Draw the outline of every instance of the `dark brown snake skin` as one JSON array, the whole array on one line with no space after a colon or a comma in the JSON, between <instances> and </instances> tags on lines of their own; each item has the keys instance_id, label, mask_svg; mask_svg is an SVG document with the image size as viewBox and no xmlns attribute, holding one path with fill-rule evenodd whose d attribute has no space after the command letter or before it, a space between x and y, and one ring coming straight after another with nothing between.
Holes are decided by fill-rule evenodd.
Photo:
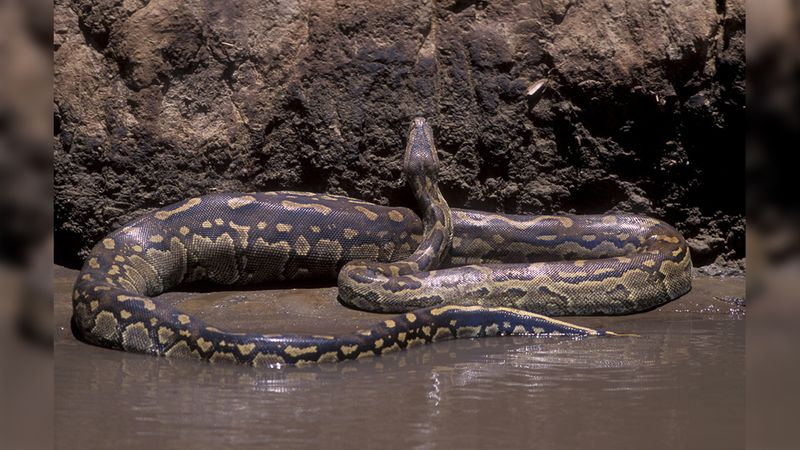
<instances>
[{"instance_id":1,"label":"dark brown snake skin","mask_svg":"<svg viewBox=\"0 0 800 450\"><path fill-rule=\"evenodd\" d=\"M519 216L449 208L437 187L438 162L431 131L423 118L412 122L405 157L405 173L423 212L422 219L406 208L387 207L339 196L299 192L225 193L189 199L145 215L109 235L94 247L77 280L73 294L73 333L81 340L95 345L157 355L257 365L299 364L350 359L381 354L443 339L504 335L587 335L610 334L545 317L560 315L624 314L650 309L688 292L691 287L691 262L685 239L671 226L652 218L628 215ZM360 309L402 313L368 329L341 336L265 335L226 332L164 305L156 296L183 283L206 280L228 286L303 279L333 279L338 275L340 302Z\"/></svg>"}]
</instances>

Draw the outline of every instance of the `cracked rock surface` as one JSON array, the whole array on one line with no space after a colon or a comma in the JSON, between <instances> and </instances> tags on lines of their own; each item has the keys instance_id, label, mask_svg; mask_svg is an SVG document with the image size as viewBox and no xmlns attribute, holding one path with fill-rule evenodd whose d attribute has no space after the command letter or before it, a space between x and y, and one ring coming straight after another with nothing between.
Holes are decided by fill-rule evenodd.
<instances>
[{"instance_id":1,"label":"cracked rock surface","mask_svg":"<svg viewBox=\"0 0 800 450\"><path fill-rule=\"evenodd\" d=\"M675 224L691 242L695 265L740 263L744 255L744 1L685 1L563 0L542 2L484 1L288 1L56 0L54 20L55 96L55 205L56 261L74 268L91 245L114 228L151 209L192 196L218 191L295 189L344 194L384 204L414 205L401 173L405 133L411 116L424 115L432 121L442 162L441 187L452 206L519 213L593 213L621 211L649 214ZM550 81L538 104L525 94L531 84L544 77Z\"/></svg>"}]
</instances>

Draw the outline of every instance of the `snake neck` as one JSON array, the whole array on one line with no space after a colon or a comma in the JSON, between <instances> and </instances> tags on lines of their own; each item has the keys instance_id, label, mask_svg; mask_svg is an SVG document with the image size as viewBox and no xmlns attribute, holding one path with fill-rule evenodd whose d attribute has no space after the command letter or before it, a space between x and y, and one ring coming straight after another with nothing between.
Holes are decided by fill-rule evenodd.
<instances>
[{"instance_id":1,"label":"snake neck","mask_svg":"<svg viewBox=\"0 0 800 450\"><path fill-rule=\"evenodd\" d=\"M425 271L437 268L446 257L450 248L453 230L450 209L438 187L438 178L439 162L431 128L424 118L418 117L412 123L409 133L405 154L404 167L408 183L418 203L422 216L424 229L423 238L416 250L404 261L412 271Z\"/></svg>"},{"instance_id":2,"label":"snake neck","mask_svg":"<svg viewBox=\"0 0 800 450\"><path fill-rule=\"evenodd\" d=\"M423 237L418 247L405 261L416 268L416 271L426 271L436 269L447 256L451 246L453 230L450 207L445 200L438 187L435 179L423 176L409 180L423 217Z\"/></svg>"}]
</instances>

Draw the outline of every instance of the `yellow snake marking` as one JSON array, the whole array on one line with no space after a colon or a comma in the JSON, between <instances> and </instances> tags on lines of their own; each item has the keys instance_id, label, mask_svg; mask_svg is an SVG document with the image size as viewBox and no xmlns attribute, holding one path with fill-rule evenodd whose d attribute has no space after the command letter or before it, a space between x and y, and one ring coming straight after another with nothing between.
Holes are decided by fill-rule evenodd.
<instances>
[{"instance_id":1,"label":"yellow snake marking","mask_svg":"<svg viewBox=\"0 0 800 450\"><path fill-rule=\"evenodd\" d=\"M126 326L122 336L123 344L125 348L143 352L149 350L153 344L150 338L148 330L144 323L139 322Z\"/></svg>"},{"instance_id":2,"label":"yellow snake marking","mask_svg":"<svg viewBox=\"0 0 800 450\"><path fill-rule=\"evenodd\" d=\"M377 339L374 343L374 345L375 349L379 349L382 347L384 343L384 339Z\"/></svg>"},{"instance_id":3,"label":"yellow snake marking","mask_svg":"<svg viewBox=\"0 0 800 450\"><path fill-rule=\"evenodd\" d=\"M605 273L614 272L614 269L612 268L599 268L594 271L595 276L596 275L601 275Z\"/></svg>"},{"instance_id":4,"label":"yellow snake marking","mask_svg":"<svg viewBox=\"0 0 800 450\"><path fill-rule=\"evenodd\" d=\"M282 279L282 274L286 263L289 259L292 248L288 242L282 241L272 244L267 243L264 239L259 237L253 244L252 248L254 256L249 257L249 261L252 261L254 266L263 268L258 279ZM266 266L263 262L269 262Z\"/></svg>"},{"instance_id":5,"label":"yellow snake marking","mask_svg":"<svg viewBox=\"0 0 800 450\"><path fill-rule=\"evenodd\" d=\"M310 246L307 240L302 235L297 239L294 247L296 254L303 256L307 255L310 249Z\"/></svg>"},{"instance_id":6,"label":"yellow snake marking","mask_svg":"<svg viewBox=\"0 0 800 450\"><path fill-rule=\"evenodd\" d=\"M625 233L620 233L616 236L618 240L623 241L627 240L630 236L629 234Z\"/></svg>"},{"instance_id":7,"label":"yellow snake marking","mask_svg":"<svg viewBox=\"0 0 800 450\"><path fill-rule=\"evenodd\" d=\"M508 217L500 215L486 215L481 219L477 219L471 216L467 213L463 211L453 211L452 215L464 221L477 225L488 225L493 220L501 221L517 229L526 230L539 223L544 221L553 220L560 222L563 227L568 228L572 227L573 221L571 218L563 216L550 216L544 215L540 216L536 216L529 220L520 221L512 219Z\"/></svg>"},{"instance_id":8,"label":"yellow snake marking","mask_svg":"<svg viewBox=\"0 0 800 450\"><path fill-rule=\"evenodd\" d=\"M128 311L123 309L123 310L120 311L120 316L121 318L126 320L131 317L132 314ZM96 308L91 308L94 309Z\"/></svg>"},{"instance_id":9,"label":"yellow snake marking","mask_svg":"<svg viewBox=\"0 0 800 450\"><path fill-rule=\"evenodd\" d=\"M399 342L404 342L406 338L407 334L406 332L402 332L398 333L397 341Z\"/></svg>"},{"instance_id":10,"label":"yellow snake marking","mask_svg":"<svg viewBox=\"0 0 800 450\"><path fill-rule=\"evenodd\" d=\"M438 328L435 334L432 339L433 341L437 341L450 338L452 337L452 333L449 328L445 328L441 327L443 328Z\"/></svg>"},{"instance_id":11,"label":"yellow snake marking","mask_svg":"<svg viewBox=\"0 0 800 450\"><path fill-rule=\"evenodd\" d=\"M691 281L691 260L689 252L686 252L682 260L678 262L668 261L663 261L658 271L663 274L666 280L672 280L665 284L668 292L670 296L675 297L684 293L690 289Z\"/></svg>"},{"instance_id":12,"label":"yellow snake marking","mask_svg":"<svg viewBox=\"0 0 800 450\"><path fill-rule=\"evenodd\" d=\"M363 213L367 218L367 219L371 221L375 221L379 215L374 212L362 206L355 206L354 209L359 211Z\"/></svg>"},{"instance_id":13,"label":"yellow snake marking","mask_svg":"<svg viewBox=\"0 0 800 450\"><path fill-rule=\"evenodd\" d=\"M310 346L306 347L296 347L290 345L285 348L284 351L287 354L293 357L297 357L305 354L316 353L317 351L317 346L315 345Z\"/></svg>"},{"instance_id":14,"label":"yellow snake marking","mask_svg":"<svg viewBox=\"0 0 800 450\"><path fill-rule=\"evenodd\" d=\"M537 236L537 239L543 241L551 241L556 240L558 236L554 235L544 235L540 236Z\"/></svg>"},{"instance_id":15,"label":"yellow snake marking","mask_svg":"<svg viewBox=\"0 0 800 450\"><path fill-rule=\"evenodd\" d=\"M602 217L602 222L603 224L612 225L617 224L617 220L616 216L610 215Z\"/></svg>"},{"instance_id":16,"label":"yellow snake marking","mask_svg":"<svg viewBox=\"0 0 800 450\"><path fill-rule=\"evenodd\" d=\"M429 326L423 326L421 329L423 334L427 336L430 336L431 334L431 327Z\"/></svg>"},{"instance_id":17,"label":"yellow snake marking","mask_svg":"<svg viewBox=\"0 0 800 450\"><path fill-rule=\"evenodd\" d=\"M110 238L107 238L102 241L104 247L109 250L113 250L115 247L115 242L114 240Z\"/></svg>"},{"instance_id":18,"label":"yellow snake marking","mask_svg":"<svg viewBox=\"0 0 800 450\"><path fill-rule=\"evenodd\" d=\"M589 241L593 241L596 239L596 235L592 234L586 234L582 236L582 238L583 240L589 242Z\"/></svg>"},{"instance_id":19,"label":"yellow snake marking","mask_svg":"<svg viewBox=\"0 0 800 450\"><path fill-rule=\"evenodd\" d=\"M494 324L487 326L485 329L485 334L488 336L495 336L499 334L499 328L498 324Z\"/></svg>"},{"instance_id":20,"label":"yellow snake marking","mask_svg":"<svg viewBox=\"0 0 800 450\"><path fill-rule=\"evenodd\" d=\"M625 263L629 263L633 261L629 258L624 256L620 256L615 258L620 262Z\"/></svg>"},{"instance_id":21,"label":"yellow snake marking","mask_svg":"<svg viewBox=\"0 0 800 450\"><path fill-rule=\"evenodd\" d=\"M389 219L395 222L402 222L404 218L403 214L396 210L390 210L388 214Z\"/></svg>"},{"instance_id":22,"label":"yellow snake marking","mask_svg":"<svg viewBox=\"0 0 800 450\"><path fill-rule=\"evenodd\" d=\"M152 311L156 309L155 303L151 300L145 297L132 297L125 295L118 295L117 300L121 302L133 301L137 301L141 302L146 310Z\"/></svg>"},{"instance_id":23,"label":"yellow snake marking","mask_svg":"<svg viewBox=\"0 0 800 450\"><path fill-rule=\"evenodd\" d=\"M131 248L136 252L142 252L143 250L143 248L139 245L133 245Z\"/></svg>"},{"instance_id":24,"label":"yellow snake marking","mask_svg":"<svg viewBox=\"0 0 800 450\"><path fill-rule=\"evenodd\" d=\"M319 233L321 229L317 226L310 226L309 228L311 232L315 233Z\"/></svg>"},{"instance_id":25,"label":"yellow snake marking","mask_svg":"<svg viewBox=\"0 0 800 450\"><path fill-rule=\"evenodd\" d=\"M203 222L202 221L201 227L206 228L210 228L212 227L212 223L207 220Z\"/></svg>"},{"instance_id":26,"label":"yellow snake marking","mask_svg":"<svg viewBox=\"0 0 800 450\"><path fill-rule=\"evenodd\" d=\"M190 233L190 229L189 228L185 226L181 226L179 229L180 234L184 236L188 235Z\"/></svg>"},{"instance_id":27,"label":"yellow snake marking","mask_svg":"<svg viewBox=\"0 0 800 450\"><path fill-rule=\"evenodd\" d=\"M362 330L357 332L360 334L366 336L370 336L372 334L371 330Z\"/></svg>"},{"instance_id":28,"label":"yellow snake marking","mask_svg":"<svg viewBox=\"0 0 800 450\"><path fill-rule=\"evenodd\" d=\"M390 319L386 320L384 322L387 328L394 328L396 325L395 321Z\"/></svg>"},{"instance_id":29,"label":"yellow snake marking","mask_svg":"<svg viewBox=\"0 0 800 450\"><path fill-rule=\"evenodd\" d=\"M455 327L457 323L457 320L450 320L449 324L451 325L449 326Z\"/></svg>"},{"instance_id":30,"label":"yellow snake marking","mask_svg":"<svg viewBox=\"0 0 800 450\"><path fill-rule=\"evenodd\" d=\"M203 337L199 337L196 342L197 346L201 348L204 352L208 352L214 345L214 343L210 341L206 341Z\"/></svg>"},{"instance_id":31,"label":"yellow snake marking","mask_svg":"<svg viewBox=\"0 0 800 450\"><path fill-rule=\"evenodd\" d=\"M338 356L336 352L329 352L322 354L317 361L317 362L322 363L338 362Z\"/></svg>"},{"instance_id":32,"label":"yellow snake marking","mask_svg":"<svg viewBox=\"0 0 800 450\"><path fill-rule=\"evenodd\" d=\"M340 260L342 253L342 248L340 243L334 240L322 239L315 245L313 253L322 257L329 257L335 260Z\"/></svg>"},{"instance_id":33,"label":"yellow snake marking","mask_svg":"<svg viewBox=\"0 0 800 450\"><path fill-rule=\"evenodd\" d=\"M412 348L417 346L424 345L425 341L424 339L420 338L416 338L412 339L409 339L406 345L406 348Z\"/></svg>"},{"instance_id":34,"label":"yellow snake marking","mask_svg":"<svg viewBox=\"0 0 800 450\"><path fill-rule=\"evenodd\" d=\"M218 351L212 355L209 361L213 363L218 363L223 361L228 363L232 363L236 361L235 357L232 353L222 352Z\"/></svg>"},{"instance_id":35,"label":"yellow snake marking","mask_svg":"<svg viewBox=\"0 0 800 450\"><path fill-rule=\"evenodd\" d=\"M355 230L350 228L345 228L343 231L343 236L347 239L349 240L356 236L359 233Z\"/></svg>"},{"instance_id":36,"label":"yellow snake marking","mask_svg":"<svg viewBox=\"0 0 800 450\"><path fill-rule=\"evenodd\" d=\"M99 269L100 267L99 262L98 264L97 258L93 257L88 260L88 266L93 269Z\"/></svg>"},{"instance_id":37,"label":"yellow snake marking","mask_svg":"<svg viewBox=\"0 0 800 450\"><path fill-rule=\"evenodd\" d=\"M202 200L199 198L191 198L182 205L177 208L173 210L161 210L155 213L154 217L160 220L165 220L174 215L188 210L200 204Z\"/></svg>"},{"instance_id":38,"label":"yellow snake marking","mask_svg":"<svg viewBox=\"0 0 800 450\"><path fill-rule=\"evenodd\" d=\"M81 276L81 279L85 281L92 281L93 279L92 275L87 273Z\"/></svg>"},{"instance_id":39,"label":"yellow snake marking","mask_svg":"<svg viewBox=\"0 0 800 450\"><path fill-rule=\"evenodd\" d=\"M407 321L410 323L412 323L416 321L416 315L412 313L407 313L405 316Z\"/></svg>"},{"instance_id":40,"label":"yellow snake marking","mask_svg":"<svg viewBox=\"0 0 800 450\"><path fill-rule=\"evenodd\" d=\"M587 272L559 272L558 275L563 278L580 278L588 276Z\"/></svg>"},{"instance_id":41,"label":"yellow snake marking","mask_svg":"<svg viewBox=\"0 0 800 450\"><path fill-rule=\"evenodd\" d=\"M584 267L586 263L586 260L575 260L574 263L575 266L578 267Z\"/></svg>"},{"instance_id":42,"label":"yellow snake marking","mask_svg":"<svg viewBox=\"0 0 800 450\"><path fill-rule=\"evenodd\" d=\"M353 344L355 345L348 345L350 346L344 345L339 348L343 355L347 356L351 354L357 350L358 349L358 345Z\"/></svg>"},{"instance_id":43,"label":"yellow snake marking","mask_svg":"<svg viewBox=\"0 0 800 450\"><path fill-rule=\"evenodd\" d=\"M245 249L248 247L248 240L249 236L250 226L239 225L234 223L233 221L229 221L228 225L235 231L236 231L239 236L239 241L242 248Z\"/></svg>"},{"instance_id":44,"label":"yellow snake marking","mask_svg":"<svg viewBox=\"0 0 800 450\"><path fill-rule=\"evenodd\" d=\"M164 238L163 237L162 235L157 234L149 237L149 241L153 243L158 243L162 242Z\"/></svg>"},{"instance_id":45,"label":"yellow snake marking","mask_svg":"<svg viewBox=\"0 0 800 450\"><path fill-rule=\"evenodd\" d=\"M397 343L392 344L392 345L381 350L381 354L386 354L394 352L400 350L398 343Z\"/></svg>"},{"instance_id":46,"label":"yellow snake marking","mask_svg":"<svg viewBox=\"0 0 800 450\"><path fill-rule=\"evenodd\" d=\"M253 362L254 367L268 366L277 364L281 364L285 363L284 358L278 355L260 353L254 357Z\"/></svg>"},{"instance_id":47,"label":"yellow snake marking","mask_svg":"<svg viewBox=\"0 0 800 450\"><path fill-rule=\"evenodd\" d=\"M363 244L361 245L353 246L347 253L348 257L352 259L362 259L377 260L380 252L380 248L376 245L372 244Z\"/></svg>"},{"instance_id":48,"label":"yellow snake marking","mask_svg":"<svg viewBox=\"0 0 800 450\"><path fill-rule=\"evenodd\" d=\"M185 325L189 323L190 323L191 320L189 316L184 314L181 314L177 316L177 320L182 324Z\"/></svg>"},{"instance_id":49,"label":"yellow snake marking","mask_svg":"<svg viewBox=\"0 0 800 450\"><path fill-rule=\"evenodd\" d=\"M158 321L159 320L154 317L150 319L150 323L153 328L156 324L157 326Z\"/></svg>"},{"instance_id":50,"label":"yellow snake marking","mask_svg":"<svg viewBox=\"0 0 800 450\"><path fill-rule=\"evenodd\" d=\"M371 351L365 351L358 354L359 355L355 358L358 360L369 357L375 356L375 353Z\"/></svg>"},{"instance_id":51,"label":"yellow snake marking","mask_svg":"<svg viewBox=\"0 0 800 450\"><path fill-rule=\"evenodd\" d=\"M170 329L162 326L158 330L158 339L161 344L166 344L173 341L175 333Z\"/></svg>"},{"instance_id":52,"label":"yellow snake marking","mask_svg":"<svg viewBox=\"0 0 800 450\"><path fill-rule=\"evenodd\" d=\"M190 349L189 344L185 341L181 340L174 345L168 350L165 352L165 356L170 357L185 358L189 358L200 359L199 353L195 350Z\"/></svg>"},{"instance_id":53,"label":"yellow snake marking","mask_svg":"<svg viewBox=\"0 0 800 450\"><path fill-rule=\"evenodd\" d=\"M457 329L456 334L458 338L467 337L475 337L479 335L482 326L465 326Z\"/></svg>"},{"instance_id":54,"label":"yellow snake marking","mask_svg":"<svg viewBox=\"0 0 800 450\"><path fill-rule=\"evenodd\" d=\"M642 263L647 267L651 267L655 266L656 262L654 260L650 259L651 260L646 260Z\"/></svg>"},{"instance_id":55,"label":"yellow snake marking","mask_svg":"<svg viewBox=\"0 0 800 450\"><path fill-rule=\"evenodd\" d=\"M288 224L278 223L275 227L278 232L289 232L293 229L292 225ZM260 230L264 228L260 226L263 223L262 221L259 225Z\"/></svg>"},{"instance_id":56,"label":"yellow snake marking","mask_svg":"<svg viewBox=\"0 0 800 450\"><path fill-rule=\"evenodd\" d=\"M262 230L266 228L266 222L260 221L262 222L258 222L257 227L260 230Z\"/></svg>"},{"instance_id":57,"label":"yellow snake marking","mask_svg":"<svg viewBox=\"0 0 800 450\"><path fill-rule=\"evenodd\" d=\"M312 209L324 215L328 215L333 209L321 204L307 204L297 203L287 200L282 200L281 205L288 210Z\"/></svg>"},{"instance_id":58,"label":"yellow snake marking","mask_svg":"<svg viewBox=\"0 0 800 450\"><path fill-rule=\"evenodd\" d=\"M99 306L99 302L95 300L94 300L90 302L90 309L91 311L95 311Z\"/></svg>"},{"instance_id":59,"label":"yellow snake marking","mask_svg":"<svg viewBox=\"0 0 800 450\"><path fill-rule=\"evenodd\" d=\"M125 260L125 258L121 255L116 255L114 258L115 261L118 262L124 262Z\"/></svg>"},{"instance_id":60,"label":"yellow snake marking","mask_svg":"<svg viewBox=\"0 0 800 450\"><path fill-rule=\"evenodd\" d=\"M96 315L94 328L92 329L92 333L105 339L110 340L116 340L118 335L118 323L112 312L106 311L101 311Z\"/></svg>"},{"instance_id":61,"label":"yellow snake marking","mask_svg":"<svg viewBox=\"0 0 800 450\"><path fill-rule=\"evenodd\" d=\"M240 353L244 356L248 355L255 349L256 345L254 343L250 343L248 344L237 344L237 347Z\"/></svg>"},{"instance_id":62,"label":"yellow snake marking","mask_svg":"<svg viewBox=\"0 0 800 450\"><path fill-rule=\"evenodd\" d=\"M524 326L520 325L516 325L518 326L515 326L511 333L515 335L521 335L528 334L527 330Z\"/></svg>"},{"instance_id":63,"label":"yellow snake marking","mask_svg":"<svg viewBox=\"0 0 800 450\"><path fill-rule=\"evenodd\" d=\"M219 226L223 225L224 224L224 220L221 218L216 218L215 220L214 218L214 223Z\"/></svg>"},{"instance_id":64,"label":"yellow snake marking","mask_svg":"<svg viewBox=\"0 0 800 450\"><path fill-rule=\"evenodd\" d=\"M255 197L248 195L244 196L232 198L227 201L228 206L232 209L236 209L243 206L250 204L256 201Z\"/></svg>"}]
</instances>

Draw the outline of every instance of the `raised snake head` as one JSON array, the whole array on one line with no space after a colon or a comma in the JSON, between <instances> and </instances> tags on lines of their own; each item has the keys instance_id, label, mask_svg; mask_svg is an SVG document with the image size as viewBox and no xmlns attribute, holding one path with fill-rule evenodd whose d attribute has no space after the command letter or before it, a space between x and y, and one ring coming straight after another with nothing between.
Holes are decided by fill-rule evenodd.
<instances>
[{"instance_id":1,"label":"raised snake head","mask_svg":"<svg viewBox=\"0 0 800 450\"><path fill-rule=\"evenodd\" d=\"M425 177L435 181L439 168L439 163L436 148L433 139L432 131L425 118L417 117L412 122L410 127L404 161L404 170L407 177Z\"/></svg>"}]
</instances>

